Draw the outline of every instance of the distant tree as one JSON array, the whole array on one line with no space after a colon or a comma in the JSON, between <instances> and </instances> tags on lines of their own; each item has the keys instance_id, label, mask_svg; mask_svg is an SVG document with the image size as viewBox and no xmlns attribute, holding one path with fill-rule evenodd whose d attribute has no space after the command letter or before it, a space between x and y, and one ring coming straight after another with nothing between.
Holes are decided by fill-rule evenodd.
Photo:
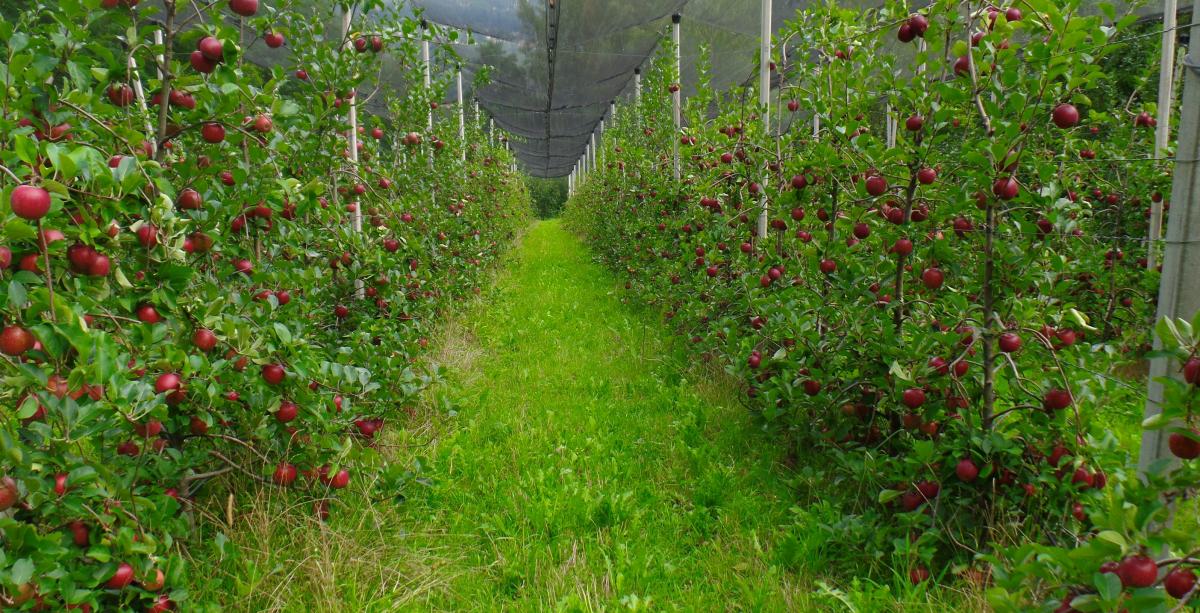
<instances>
[{"instance_id":1,"label":"distant tree","mask_svg":"<svg viewBox=\"0 0 1200 613\"><path fill-rule=\"evenodd\" d=\"M537 215L543 219L551 218L557 216L565 204L567 197L567 181L563 178L543 179L528 177L527 182Z\"/></svg>"}]
</instances>

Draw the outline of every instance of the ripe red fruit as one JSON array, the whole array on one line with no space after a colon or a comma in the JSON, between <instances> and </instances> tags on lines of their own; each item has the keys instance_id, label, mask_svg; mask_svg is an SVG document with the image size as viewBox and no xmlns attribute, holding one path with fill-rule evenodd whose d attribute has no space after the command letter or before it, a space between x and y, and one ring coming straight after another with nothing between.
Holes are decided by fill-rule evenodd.
<instances>
[{"instance_id":1,"label":"ripe red fruit","mask_svg":"<svg viewBox=\"0 0 1200 613\"><path fill-rule=\"evenodd\" d=\"M919 131L923 128L924 120L920 115L912 115L906 119L905 126L908 131L915 132Z\"/></svg>"},{"instance_id":2,"label":"ripe red fruit","mask_svg":"<svg viewBox=\"0 0 1200 613\"><path fill-rule=\"evenodd\" d=\"M756 350L749 355L747 362L748 366L753 369L757 369L760 365L762 360L761 355Z\"/></svg>"},{"instance_id":3,"label":"ripe red fruit","mask_svg":"<svg viewBox=\"0 0 1200 613\"><path fill-rule=\"evenodd\" d=\"M218 339L213 331L206 329L197 329L193 335L193 344L199 349L206 352L211 350L216 346Z\"/></svg>"},{"instance_id":4,"label":"ripe red fruit","mask_svg":"<svg viewBox=\"0 0 1200 613\"><path fill-rule=\"evenodd\" d=\"M1185 381L1194 385L1200 385L1200 357L1192 357L1187 360L1182 370Z\"/></svg>"},{"instance_id":5,"label":"ripe red fruit","mask_svg":"<svg viewBox=\"0 0 1200 613\"><path fill-rule=\"evenodd\" d=\"M203 200L201 195L195 190L189 188L183 190L180 194L176 202L179 209L186 210L197 210L202 208Z\"/></svg>"},{"instance_id":6,"label":"ripe red fruit","mask_svg":"<svg viewBox=\"0 0 1200 613\"><path fill-rule=\"evenodd\" d=\"M278 364L265 364L261 370L261 376L269 385L277 385L283 382L286 372L283 366Z\"/></svg>"},{"instance_id":7,"label":"ripe red fruit","mask_svg":"<svg viewBox=\"0 0 1200 613\"><path fill-rule=\"evenodd\" d=\"M999 340L999 344L1000 350L1006 353L1011 353L1020 349L1022 341L1018 334L1011 332L1007 332L1000 335Z\"/></svg>"},{"instance_id":8,"label":"ripe red fruit","mask_svg":"<svg viewBox=\"0 0 1200 613\"><path fill-rule=\"evenodd\" d=\"M938 289L944 284L944 274L939 268L928 268L922 274L922 281L925 286L930 289Z\"/></svg>"},{"instance_id":9,"label":"ripe red fruit","mask_svg":"<svg viewBox=\"0 0 1200 613\"><path fill-rule=\"evenodd\" d=\"M51 206L51 200L49 192L43 189L29 185L22 185L15 188L10 195L10 204L12 212L22 218L29 220L39 220L47 214Z\"/></svg>"},{"instance_id":10,"label":"ripe red fruit","mask_svg":"<svg viewBox=\"0 0 1200 613\"><path fill-rule=\"evenodd\" d=\"M158 228L151 224L142 224L135 233L141 245L146 248L154 248L158 243Z\"/></svg>"},{"instance_id":11,"label":"ripe red fruit","mask_svg":"<svg viewBox=\"0 0 1200 613\"><path fill-rule=\"evenodd\" d=\"M964 458L957 463L955 471L958 478L965 482L970 482L975 480L978 476L979 470L974 461L968 458Z\"/></svg>"},{"instance_id":12,"label":"ripe red fruit","mask_svg":"<svg viewBox=\"0 0 1200 613\"><path fill-rule=\"evenodd\" d=\"M956 76L964 76L970 74L970 63L971 61L969 57L964 55L957 58L953 65L953 69Z\"/></svg>"},{"instance_id":13,"label":"ripe red fruit","mask_svg":"<svg viewBox=\"0 0 1200 613\"><path fill-rule=\"evenodd\" d=\"M822 273L827 274L831 274L836 271L837 266L835 261L830 259L825 259L820 262L819 267Z\"/></svg>"},{"instance_id":14,"label":"ripe red fruit","mask_svg":"<svg viewBox=\"0 0 1200 613\"><path fill-rule=\"evenodd\" d=\"M284 36L276 32L269 32L264 37L264 41L267 46L271 48L279 48L284 44L285 40Z\"/></svg>"},{"instance_id":15,"label":"ripe red fruit","mask_svg":"<svg viewBox=\"0 0 1200 613\"><path fill-rule=\"evenodd\" d=\"M229 6L231 11L244 17L251 17L255 15L258 9L258 0L230 0Z\"/></svg>"},{"instance_id":16,"label":"ripe red fruit","mask_svg":"<svg viewBox=\"0 0 1200 613\"><path fill-rule=\"evenodd\" d=\"M118 566L112 577L105 583L105 588L119 590L124 588L131 584L134 580L134 570L132 566L127 563L122 562Z\"/></svg>"},{"instance_id":17,"label":"ripe red fruit","mask_svg":"<svg viewBox=\"0 0 1200 613\"><path fill-rule=\"evenodd\" d=\"M182 382L180 376L174 373L162 373L157 379L155 383L155 389L156 393L165 393L179 390L182 386Z\"/></svg>"},{"instance_id":18,"label":"ripe red fruit","mask_svg":"<svg viewBox=\"0 0 1200 613\"><path fill-rule=\"evenodd\" d=\"M1075 485L1081 486L1082 489L1086 489L1091 488L1094 484L1094 476L1083 466L1077 468L1073 474L1071 482Z\"/></svg>"},{"instance_id":19,"label":"ripe red fruit","mask_svg":"<svg viewBox=\"0 0 1200 613\"><path fill-rule=\"evenodd\" d=\"M208 74L213 72L216 68L216 62L209 60L201 51L197 50L191 53L189 59L189 60L194 70L203 74Z\"/></svg>"},{"instance_id":20,"label":"ripe red fruit","mask_svg":"<svg viewBox=\"0 0 1200 613\"><path fill-rule=\"evenodd\" d=\"M110 102L116 106L123 107L130 105L134 99L134 90L126 84L114 84L109 87L107 91L107 95Z\"/></svg>"},{"instance_id":21,"label":"ripe red fruit","mask_svg":"<svg viewBox=\"0 0 1200 613\"><path fill-rule=\"evenodd\" d=\"M920 407L924 404L926 397L925 393L922 389L916 388L912 388L905 390L902 394L902 403L911 409L916 409Z\"/></svg>"},{"instance_id":22,"label":"ripe red fruit","mask_svg":"<svg viewBox=\"0 0 1200 613\"><path fill-rule=\"evenodd\" d=\"M288 486L295 482L298 474L297 468L292 464L285 462L280 462L272 475L272 480L279 485Z\"/></svg>"},{"instance_id":23,"label":"ripe red fruit","mask_svg":"<svg viewBox=\"0 0 1200 613\"><path fill-rule=\"evenodd\" d=\"M271 119L264 115L258 115L253 124L255 130L261 133L267 133L271 131L273 127L273 123Z\"/></svg>"},{"instance_id":24,"label":"ripe red fruit","mask_svg":"<svg viewBox=\"0 0 1200 613\"><path fill-rule=\"evenodd\" d=\"M281 423L287 423L295 419L298 415L298 407L295 403L288 401L283 401L275 415L276 419Z\"/></svg>"},{"instance_id":25,"label":"ripe red fruit","mask_svg":"<svg viewBox=\"0 0 1200 613\"><path fill-rule=\"evenodd\" d=\"M193 435L200 436L207 434L209 428L208 424L204 420L197 416L191 416L189 423L189 429Z\"/></svg>"},{"instance_id":26,"label":"ripe red fruit","mask_svg":"<svg viewBox=\"0 0 1200 613\"><path fill-rule=\"evenodd\" d=\"M1055 107L1052 114L1053 123L1058 127L1062 129L1067 129L1075 126L1078 124L1080 117L1078 110L1073 105L1064 103Z\"/></svg>"},{"instance_id":27,"label":"ripe red fruit","mask_svg":"<svg viewBox=\"0 0 1200 613\"><path fill-rule=\"evenodd\" d=\"M1195 587L1196 581L1196 575L1190 568L1175 568L1168 572L1163 582L1165 589L1169 595L1177 599L1181 599L1189 593Z\"/></svg>"},{"instance_id":28,"label":"ripe red fruit","mask_svg":"<svg viewBox=\"0 0 1200 613\"><path fill-rule=\"evenodd\" d=\"M328 485L334 489L340 489L344 488L349 484L350 478L350 474L347 470L343 469L337 472L333 477L328 480Z\"/></svg>"},{"instance_id":29,"label":"ripe red fruit","mask_svg":"<svg viewBox=\"0 0 1200 613\"><path fill-rule=\"evenodd\" d=\"M914 14L909 18L908 23L916 36L923 37L926 32L927 32L929 25L928 19L922 14Z\"/></svg>"},{"instance_id":30,"label":"ripe red fruit","mask_svg":"<svg viewBox=\"0 0 1200 613\"><path fill-rule=\"evenodd\" d=\"M1072 403L1072 398L1070 393L1066 390L1055 388L1046 392L1043 401L1043 407L1047 410L1061 410L1069 407Z\"/></svg>"},{"instance_id":31,"label":"ripe red fruit","mask_svg":"<svg viewBox=\"0 0 1200 613\"><path fill-rule=\"evenodd\" d=\"M1168 438L1168 446L1173 455L1182 459L1189 460L1200 457L1200 431L1191 430L1189 434L1177 432L1171 433Z\"/></svg>"},{"instance_id":32,"label":"ripe red fruit","mask_svg":"<svg viewBox=\"0 0 1200 613\"><path fill-rule=\"evenodd\" d=\"M872 196L880 196L886 192L888 187L887 181L883 177L876 175L870 175L865 182L866 191Z\"/></svg>"},{"instance_id":33,"label":"ripe red fruit","mask_svg":"<svg viewBox=\"0 0 1200 613\"><path fill-rule=\"evenodd\" d=\"M154 569L151 579L142 579L141 584L143 588L149 591L159 591L165 586L165 574L159 569ZM173 489L169 489L168 492L174 491Z\"/></svg>"},{"instance_id":34,"label":"ripe red fruit","mask_svg":"<svg viewBox=\"0 0 1200 613\"><path fill-rule=\"evenodd\" d=\"M203 125L201 129L201 136L206 142L214 144L220 143L225 140L226 133L225 129L220 123L209 123Z\"/></svg>"},{"instance_id":35,"label":"ripe red fruit","mask_svg":"<svg viewBox=\"0 0 1200 613\"><path fill-rule=\"evenodd\" d=\"M0 479L0 512L5 511L14 506L20 499L20 495L18 487L15 481L11 477L5 476Z\"/></svg>"},{"instance_id":36,"label":"ripe red fruit","mask_svg":"<svg viewBox=\"0 0 1200 613\"><path fill-rule=\"evenodd\" d=\"M347 306L341 305L336 305L334 311L334 315L339 319L344 319L349 316L349 310Z\"/></svg>"},{"instance_id":37,"label":"ripe red fruit","mask_svg":"<svg viewBox=\"0 0 1200 613\"><path fill-rule=\"evenodd\" d=\"M940 492L940 484L935 481L922 481L917 483L916 488L918 493L926 500L931 500L937 497Z\"/></svg>"},{"instance_id":38,"label":"ripe red fruit","mask_svg":"<svg viewBox=\"0 0 1200 613\"><path fill-rule=\"evenodd\" d=\"M86 524L80 520L76 520L71 522L68 526L72 534L72 540L77 547L84 547L88 546L90 539L90 532Z\"/></svg>"},{"instance_id":39,"label":"ripe red fruit","mask_svg":"<svg viewBox=\"0 0 1200 613\"><path fill-rule=\"evenodd\" d=\"M0 333L0 353L11 356L18 356L23 354L33 348L35 344L35 340L32 334L22 327L16 325L12 325L4 328Z\"/></svg>"},{"instance_id":40,"label":"ripe red fruit","mask_svg":"<svg viewBox=\"0 0 1200 613\"><path fill-rule=\"evenodd\" d=\"M174 608L174 603L167 594L162 594L157 597L152 605L147 609L147 613L166 613Z\"/></svg>"},{"instance_id":41,"label":"ripe red fruit","mask_svg":"<svg viewBox=\"0 0 1200 613\"><path fill-rule=\"evenodd\" d=\"M67 473L59 473L54 476L54 484L53 489L56 495L61 496L67 492L67 481L68 477Z\"/></svg>"},{"instance_id":42,"label":"ripe red fruit","mask_svg":"<svg viewBox=\"0 0 1200 613\"><path fill-rule=\"evenodd\" d=\"M906 238L901 238L895 242L891 250L894 253L901 256L906 256L911 254L913 250L913 245L912 241Z\"/></svg>"},{"instance_id":43,"label":"ripe red fruit","mask_svg":"<svg viewBox=\"0 0 1200 613\"><path fill-rule=\"evenodd\" d=\"M152 324L160 322L161 318L156 309L150 305L141 305L136 312L137 318L144 323L148 323Z\"/></svg>"},{"instance_id":44,"label":"ripe red fruit","mask_svg":"<svg viewBox=\"0 0 1200 613\"><path fill-rule=\"evenodd\" d=\"M929 185L934 183L937 178L937 173L934 169L927 167L923 167L917 173L918 182L924 185Z\"/></svg>"},{"instance_id":45,"label":"ripe red fruit","mask_svg":"<svg viewBox=\"0 0 1200 613\"><path fill-rule=\"evenodd\" d=\"M929 570L923 566L918 565L911 570L909 574L910 582L914 585L918 585L930 579L931 575Z\"/></svg>"},{"instance_id":46,"label":"ripe red fruit","mask_svg":"<svg viewBox=\"0 0 1200 613\"><path fill-rule=\"evenodd\" d=\"M200 39L197 44L197 49L203 56L207 60L211 62L220 62L223 58L223 46L219 39L212 36L207 36Z\"/></svg>"},{"instance_id":47,"label":"ripe red fruit","mask_svg":"<svg viewBox=\"0 0 1200 613\"><path fill-rule=\"evenodd\" d=\"M1157 563L1151 558L1145 555L1134 555L1126 558L1120 562L1117 572L1123 586L1127 588L1137 588L1148 587L1154 584L1157 579L1158 571Z\"/></svg>"},{"instance_id":48,"label":"ripe red fruit","mask_svg":"<svg viewBox=\"0 0 1200 613\"><path fill-rule=\"evenodd\" d=\"M1010 177L997 179L993 185L993 194L1004 200L1010 200L1019 196L1019 184L1016 179Z\"/></svg>"}]
</instances>

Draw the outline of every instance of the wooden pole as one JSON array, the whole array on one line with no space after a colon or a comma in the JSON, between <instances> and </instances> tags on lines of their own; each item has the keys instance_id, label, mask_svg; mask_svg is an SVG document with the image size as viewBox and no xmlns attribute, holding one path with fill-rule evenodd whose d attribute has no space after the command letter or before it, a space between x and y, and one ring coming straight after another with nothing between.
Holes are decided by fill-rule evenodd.
<instances>
[{"instance_id":1,"label":"wooden pole","mask_svg":"<svg viewBox=\"0 0 1200 613\"><path fill-rule=\"evenodd\" d=\"M759 101L759 111L762 116L765 135L770 133L771 50L772 48L772 0L761 0L761 7ZM759 239L764 239L767 235L769 211L769 203L766 193L767 180L762 180L760 191L760 212L757 222L757 235Z\"/></svg>"},{"instance_id":2,"label":"wooden pole","mask_svg":"<svg viewBox=\"0 0 1200 613\"><path fill-rule=\"evenodd\" d=\"M673 95L674 133L672 138L673 150L673 174L676 181L681 180L680 138L682 130L682 71L681 48L681 14L674 14L672 18L672 36L675 58L675 83L677 88Z\"/></svg>"},{"instance_id":3,"label":"wooden pole","mask_svg":"<svg viewBox=\"0 0 1200 613\"><path fill-rule=\"evenodd\" d=\"M1200 270L1200 151L1200 10L1200 0L1196 0L1193 8L1189 55L1185 57L1184 86L1171 202L1175 205L1170 212L1162 264L1163 268L1158 298L1157 321L1166 318L1184 318L1190 320L1200 309L1200 284L1196 280L1196 271ZM1147 402L1144 415L1148 418L1160 415L1164 400L1164 387L1158 380L1166 377L1181 378L1179 365L1166 358L1156 358L1151 361ZM1161 460L1174 460L1167 446L1169 432L1165 430L1146 430L1143 434L1138 470L1144 474ZM1155 340L1155 349L1161 349L1161 341Z\"/></svg>"},{"instance_id":4,"label":"wooden pole","mask_svg":"<svg viewBox=\"0 0 1200 613\"><path fill-rule=\"evenodd\" d=\"M1157 126L1155 135L1154 154L1155 159L1162 159L1169 142L1171 113L1174 96L1174 80L1176 53L1176 44L1177 0L1164 0L1163 30L1161 45L1160 70L1158 88L1158 107ZM1157 267L1157 241L1161 238L1163 202L1152 202L1149 228L1147 256L1147 266L1150 271Z\"/></svg>"}]
</instances>

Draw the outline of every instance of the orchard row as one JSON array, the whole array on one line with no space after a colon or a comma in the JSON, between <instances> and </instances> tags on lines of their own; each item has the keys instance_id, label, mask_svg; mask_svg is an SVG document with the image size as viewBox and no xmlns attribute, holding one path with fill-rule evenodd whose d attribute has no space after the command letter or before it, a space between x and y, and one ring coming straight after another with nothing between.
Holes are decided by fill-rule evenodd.
<instances>
[{"instance_id":1,"label":"orchard row","mask_svg":"<svg viewBox=\"0 0 1200 613\"><path fill-rule=\"evenodd\" d=\"M0 65L0 178L3 236L0 240L0 365L4 380L0 434L0 608L163 611L212 605L187 601L187 578L207 571L186 566L183 555L202 499L244 482L291 489L321 519L337 513L340 490L383 500L400 496L406 467L389 468L374 446L383 429L402 421L431 378L420 359L440 315L481 290L488 269L528 218L528 197L507 153L472 121L463 142L445 108L427 129L445 83L387 99L373 80L386 53L400 59L408 83L422 83L418 49L428 31L372 2L341 32L339 10L227 0L194 11L169 0L159 9L124 0L66 1L7 9L0 28L6 62ZM264 46L288 51L286 65L256 66L246 54Z\"/></svg>"},{"instance_id":2,"label":"orchard row","mask_svg":"<svg viewBox=\"0 0 1200 613\"><path fill-rule=\"evenodd\" d=\"M717 93L704 82L686 103L683 133L675 130L670 97L680 89L674 66L665 57L649 72L646 93L633 109L620 109L597 157L604 161L580 183L567 215L607 264L625 274L631 293L661 309L670 327L741 382L748 402L786 436L788 457L821 471L818 497L835 500L845 519L825 527L846 549L847 571L898 559L912 583L961 580L988 590L996 607L1014 610L1165 610L1195 586L1194 539L1153 529L1169 514L1166 500L1194 491L1200 445L1192 408L1200 395L1196 332L1184 322L1161 328L1177 376L1160 427L1171 427L1171 448L1183 466L1160 466L1147 487L1136 479L1129 457L1145 397L1137 360L1150 346L1159 272L1147 269L1149 210L1170 188L1169 166L1152 161L1155 106L1141 97L1159 64L1153 54L1141 55L1137 73L1116 75L1119 59L1137 58L1135 17L1084 2L1031 0L1006 5L938 0L916 14L898 1L876 11L815 8L800 12L779 36L793 60L774 63L780 102L765 118L751 95ZM673 180L672 149L679 149L682 180ZM1176 554L1156 562L1163 545Z\"/></svg>"}]
</instances>

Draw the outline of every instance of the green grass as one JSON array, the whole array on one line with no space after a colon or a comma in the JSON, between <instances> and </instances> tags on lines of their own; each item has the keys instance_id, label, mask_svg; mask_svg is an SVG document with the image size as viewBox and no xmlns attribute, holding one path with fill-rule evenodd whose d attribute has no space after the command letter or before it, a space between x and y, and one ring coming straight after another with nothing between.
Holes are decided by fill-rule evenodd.
<instances>
[{"instance_id":1,"label":"green grass","mask_svg":"<svg viewBox=\"0 0 1200 613\"><path fill-rule=\"evenodd\" d=\"M250 512L236 519L222 557L214 546L207 562L217 569L195 596L245 610L566 610L922 611L978 608L969 598L949 591L926 594L897 579L894 585L824 577L825 564L839 555L814 524L835 521L833 507L817 500L794 501L794 477L778 464L780 446L731 395L721 378L689 363L655 316L624 304L614 278L591 261L582 244L553 221L532 226L491 291L468 312L445 326L436 358L447 374L411 423L386 438L386 452L394 461L418 467L420 475L401 504L370 503L362 496L347 495L328 524L305 518L308 506L268 490L258 491Z\"/></svg>"}]
</instances>

